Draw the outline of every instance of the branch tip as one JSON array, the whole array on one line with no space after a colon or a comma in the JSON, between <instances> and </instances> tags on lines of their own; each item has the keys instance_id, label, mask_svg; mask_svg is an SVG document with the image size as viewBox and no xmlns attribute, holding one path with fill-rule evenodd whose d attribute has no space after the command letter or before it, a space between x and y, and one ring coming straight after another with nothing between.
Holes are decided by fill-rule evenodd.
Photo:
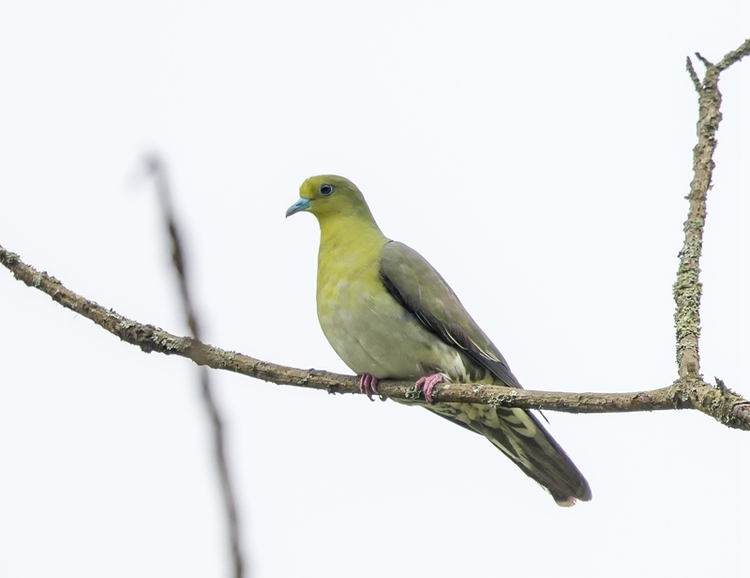
<instances>
[{"instance_id":1,"label":"branch tip","mask_svg":"<svg viewBox=\"0 0 750 578\"><path fill-rule=\"evenodd\" d=\"M698 52L695 52L695 54L696 58L700 60L704 65L707 68L713 68L714 64L709 61Z\"/></svg>"},{"instance_id":2,"label":"branch tip","mask_svg":"<svg viewBox=\"0 0 750 578\"><path fill-rule=\"evenodd\" d=\"M750 38L747 38L739 48L726 54L716 66L719 71L723 71L733 64L740 61L741 59L750 54Z\"/></svg>"},{"instance_id":3,"label":"branch tip","mask_svg":"<svg viewBox=\"0 0 750 578\"><path fill-rule=\"evenodd\" d=\"M702 87L701 82L697 74L690 58L691 57L686 57L686 68L692 81L696 91L700 94Z\"/></svg>"}]
</instances>

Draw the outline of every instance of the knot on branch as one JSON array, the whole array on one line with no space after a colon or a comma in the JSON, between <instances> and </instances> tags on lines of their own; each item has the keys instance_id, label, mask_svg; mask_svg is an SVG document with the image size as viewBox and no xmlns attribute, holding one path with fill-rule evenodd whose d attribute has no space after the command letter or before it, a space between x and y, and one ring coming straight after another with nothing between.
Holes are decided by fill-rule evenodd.
<instances>
[{"instance_id":1,"label":"knot on branch","mask_svg":"<svg viewBox=\"0 0 750 578\"><path fill-rule=\"evenodd\" d=\"M750 424L750 403L743 402L737 404L732 408L731 415L732 419L738 424Z\"/></svg>"},{"instance_id":2,"label":"knot on branch","mask_svg":"<svg viewBox=\"0 0 750 578\"><path fill-rule=\"evenodd\" d=\"M715 389L720 395L720 399L713 402L713 404L710 409L716 408L719 412L718 414L712 414L717 419L728 426L750 431L750 403L725 385L724 381L715 377L716 385Z\"/></svg>"},{"instance_id":3,"label":"knot on branch","mask_svg":"<svg viewBox=\"0 0 750 578\"><path fill-rule=\"evenodd\" d=\"M718 421L730 427L750 431L750 403L726 386L721 379L715 378L716 382L714 386L700 379L684 378L673 383L671 397L675 408L684 409L697 409L713 417Z\"/></svg>"},{"instance_id":4,"label":"knot on branch","mask_svg":"<svg viewBox=\"0 0 750 578\"><path fill-rule=\"evenodd\" d=\"M672 404L675 409L696 409L700 407L701 396L698 389L706 385L701 379L690 375L685 375L673 383L670 393Z\"/></svg>"}]
</instances>

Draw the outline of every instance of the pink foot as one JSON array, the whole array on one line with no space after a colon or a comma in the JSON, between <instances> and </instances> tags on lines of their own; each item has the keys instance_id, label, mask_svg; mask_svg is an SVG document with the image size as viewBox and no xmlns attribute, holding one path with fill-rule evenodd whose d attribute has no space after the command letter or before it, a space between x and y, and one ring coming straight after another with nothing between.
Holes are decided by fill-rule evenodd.
<instances>
[{"instance_id":1,"label":"pink foot","mask_svg":"<svg viewBox=\"0 0 750 578\"><path fill-rule=\"evenodd\" d=\"M373 398L373 394L378 394L377 387L379 379L370 374L363 374L360 378L359 388L362 393L366 394L369 400L374 402ZM386 397L380 394L380 400L385 401Z\"/></svg>"},{"instance_id":2,"label":"pink foot","mask_svg":"<svg viewBox=\"0 0 750 578\"><path fill-rule=\"evenodd\" d=\"M423 377L416 381L415 386L418 391L422 391L426 402L431 404L433 401L432 393L436 385L444 380L444 376L440 372L432 375Z\"/></svg>"}]
</instances>

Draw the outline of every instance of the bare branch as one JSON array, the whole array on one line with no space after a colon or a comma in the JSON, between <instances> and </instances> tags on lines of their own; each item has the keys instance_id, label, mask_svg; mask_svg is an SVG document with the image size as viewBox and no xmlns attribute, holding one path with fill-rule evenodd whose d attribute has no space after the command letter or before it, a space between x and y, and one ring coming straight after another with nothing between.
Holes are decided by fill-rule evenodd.
<instances>
[{"instance_id":1,"label":"bare branch","mask_svg":"<svg viewBox=\"0 0 750 578\"><path fill-rule=\"evenodd\" d=\"M723 71L724 70L733 64L740 61L741 59L750 54L750 37L737 49L730 52L722 58L722 59L716 66L719 71Z\"/></svg>"},{"instance_id":2,"label":"bare branch","mask_svg":"<svg viewBox=\"0 0 750 578\"><path fill-rule=\"evenodd\" d=\"M212 427L215 463L218 472L229 532L230 547L235 578L242 578L245 566L240 537L238 511L226 453L223 421L214 397L210 374L205 363L200 362L198 357L196 361L203 404ZM200 327L196 310L191 295L187 274L187 263L179 229L172 205L170 189L164 165L158 155L149 155L144 160L147 173L154 179L157 194L160 204L165 226L168 232L172 249L172 262L177 280L183 310L191 335L196 342L201 342ZM201 356L205 348L198 348L193 351L196 356Z\"/></svg>"},{"instance_id":3,"label":"bare branch","mask_svg":"<svg viewBox=\"0 0 750 578\"><path fill-rule=\"evenodd\" d=\"M714 64L709 61L698 52L695 53L696 58L702 62L706 68L710 68L715 66Z\"/></svg>"},{"instance_id":4,"label":"bare branch","mask_svg":"<svg viewBox=\"0 0 750 578\"><path fill-rule=\"evenodd\" d=\"M58 303L87 318L124 341L140 347L143 351L177 355L188 358L200 365L235 372L281 385L290 385L325 390L330 393L360 393L358 378L314 370L305 370L276 365L244 355L205 345L192 338L176 336L153 326L137 323L99 305L65 288L60 281L22 262L19 257L0 246L0 261L18 280L45 293ZM500 406L579 413L633 412L679 409L696 409L733 428L750 430L750 402L727 388L720 382L714 387L700 380L683 379L667 387L650 391L608 394L543 392L497 386L465 384L440 384L432 394L437 400L447 402L484 403ZM412 383L383 380L379 384L379 391L391 398L414 400L418 395Z\"/></svg>"},{"instance_id":5,"label":"bare branch","mask_svg":"<svg viewBox=\"0 0 750 578\"><path fill-rule=\"evenodd\" d=\"M701 92L702 88L699 77L698 76L689 57L686 57L686 69L688 72L692 81L696 91L699 93Z\"/></svg>"},{"instance_id":6,"label":"bare branch","mask_svg":"<svg viewBox=\"0 0 750 578\"><path fill-rule=\"evenodd\" d=\"M717 66L699 54L695 55L706 67L704 78L700 81L688 57L687 70L699 96L699 118L697 122L698 142L693 150L693 168L694 174L690 187L688 217L684 224L684 243L679 255L680 260L673 292L676 308L674 315L676 334L676 355L680 379L700 379L699 339L700 335L700 305L702 286L699 280L700 269L699 265L706 217L706 206L707 194L712 185L712 175L715 167L713 156L717 144L716 135L722 116L720 109L722 96L717 85L720 72L750 52L750 40L746 40L740 48L727 54Z\"/></svg>"}]
</instances>

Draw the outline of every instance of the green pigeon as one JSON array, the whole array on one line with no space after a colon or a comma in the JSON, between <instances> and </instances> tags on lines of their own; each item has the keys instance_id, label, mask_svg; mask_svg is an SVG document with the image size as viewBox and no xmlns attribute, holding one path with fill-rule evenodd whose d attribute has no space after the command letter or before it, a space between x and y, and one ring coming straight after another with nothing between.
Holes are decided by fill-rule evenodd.
<instances>
[{"instance_id":1,"label":"green pigeon","mask_svg":"<svg viewBox=\"0 0 750 578\"><path fill-rule=\"evenodd\" d=\"M528 475L546 489L560 506L573 506L577 500L588 501L592 496L589 484L564 451L531 413L523 409L495 407L485 404L433 402L432 390L440 381L499 385L522 388L503 356L469 314L443 278L419 253L404 244L387 238L378 227L360 190L348 179L333 174L310 177L300 186L300 199L287 210L286 216L305 211L317 216L321 231L317 275L317 313L322 330L332 347L350 369L360 376L360 389L372 399L380 379L413 380L425 399L414 402L449 420L484 436Z\"/></svg>"}]
</instances>

